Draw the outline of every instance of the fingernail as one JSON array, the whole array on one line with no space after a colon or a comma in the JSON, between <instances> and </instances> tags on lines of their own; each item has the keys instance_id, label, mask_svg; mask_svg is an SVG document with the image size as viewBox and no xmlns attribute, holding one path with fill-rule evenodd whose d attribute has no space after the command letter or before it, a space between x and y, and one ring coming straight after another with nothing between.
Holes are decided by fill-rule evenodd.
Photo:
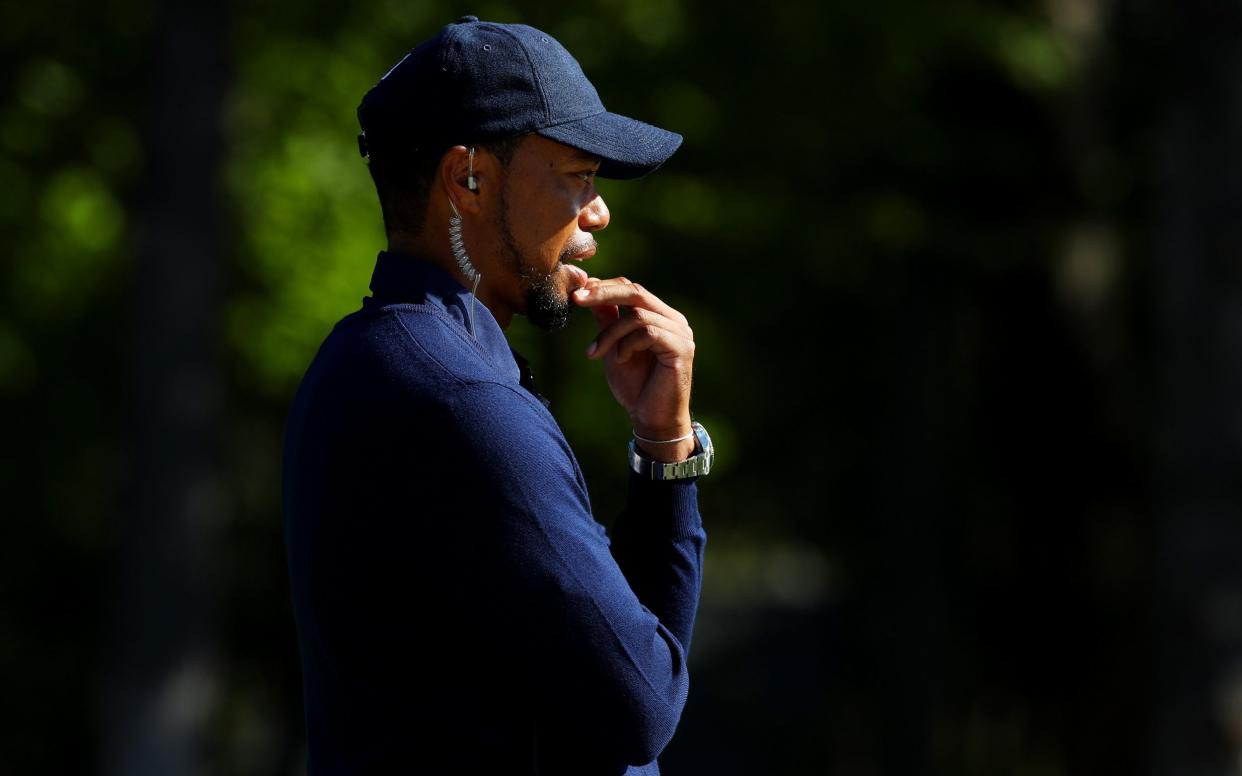
<instances>
[{"instance_id":1,"label":"fingernail","mask_svg":"<svg viewBox=\"0 0 1242 776\"><path fill-rule=\"evenodd\" d=\"M589 357L594 355L598 347L598 343L593 341L588 347L585 354Z\"/></svg>"},{"instance_id":2,"label":"fingernail","mask_svg":"<svg viewBox=\"0 0 1242 776\"><path fill-rule=\"evenodd\" d=\"M573 292L575 297L581 299L585 299L590 293L589 289L585 288L579 288Z\"/></svg>"}]
</instances>

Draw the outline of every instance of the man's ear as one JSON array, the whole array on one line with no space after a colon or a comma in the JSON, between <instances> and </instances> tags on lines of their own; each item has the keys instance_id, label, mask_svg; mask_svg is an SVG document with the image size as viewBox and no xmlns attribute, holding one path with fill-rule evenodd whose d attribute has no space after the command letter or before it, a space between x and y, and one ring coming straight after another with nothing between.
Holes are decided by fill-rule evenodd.
<instances>
[{"instance_id":1,"label":"man's ear","mask_svg":"<svg viewBox=\"0 0 1242 776\"><path fill-rule=\"evenodd\" d=\"M478 193L488 176L480 169L481 155L464 146L458 145L447 150L441 160L438 171L438 180L443 187L450 201L459 213L478 214L481 210L481 203Z\"/></svg>"}]
</instances>

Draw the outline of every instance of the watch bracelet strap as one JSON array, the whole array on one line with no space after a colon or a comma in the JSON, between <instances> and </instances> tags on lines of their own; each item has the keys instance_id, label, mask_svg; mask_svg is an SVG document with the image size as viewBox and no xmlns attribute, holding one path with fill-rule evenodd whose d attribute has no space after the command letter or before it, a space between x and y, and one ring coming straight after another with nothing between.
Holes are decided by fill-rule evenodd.
<instances>
[{"instance_id":1,"label":"watch bracelet strap","mask_svg":"<svg viewBox=\"0 0 1242 776\"><path fill-rule=\"evenodd\" d=\"M638 451L634 440L630 441L628 447L630 468L641 476L655 481L678 480L706 475L710 472L714 458L714 448L705 449L696 432L696 443L695 454L685 460L674 462L655 461L646 457ZM701 426L695 423L696 430L701 430Z\"/></svg>"},{"instance_id":2,"label":"watch bracelet strap","mask_svg":"<svg viewBox=\"0 0 1242 776\"><path fill-rule=\"evenodd\" d=\"M710 472L710 464L707 458L700 455L683 461L666 463L646 459L631 448L631 469L648 478L657 481L683 479L705 475Z\"/></svg>"}]
</instances>

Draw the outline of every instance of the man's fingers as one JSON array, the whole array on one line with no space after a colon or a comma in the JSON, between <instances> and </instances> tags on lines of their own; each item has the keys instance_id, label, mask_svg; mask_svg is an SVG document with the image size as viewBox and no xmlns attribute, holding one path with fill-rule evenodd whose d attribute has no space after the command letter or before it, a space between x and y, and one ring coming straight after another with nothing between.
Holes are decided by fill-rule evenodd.
<instances>
[{"instance_id":1,"label":"man's fingers","mask_svg":"<svg viewBox=\"0 0 1242 776\"><path fill-rule=\"evenodd\" d=\"M589 285L575 291L573 295L574 301L581 306L590 307L601 305L614 305L649 309L666 316L684 325L686 319L681 314L637 283L623 282L607 284L602 280L599 284Z\"/></svg>"},{"instance_id":2,"label":"man's fingers","mask_svg":"<svg viewBox=\"0 0 1242 776\"><path fill-rule=\"evenodd\" d=\"M666 332L684 342L693 342L693 332L687 327L680 326L676 322L658 314L641 308L631 308L628 314L619 316L609 325L603 328L587 351L589 357L600 357L607 354L623 339L635 332L648 329ZM602 308L611 310L616 308Z\"/></svg>"},{"instance_id":3,"label":"man's fingers","mask_svg":"<svg viewBox=\"0 0 1242 776\"><path fill-rule=\"evenodd\" d=\"M616 345L616 359L618 363L624 363L636 353L643 351L651 351L661 362L670 363L678 358L693 356L694 342L686 340L675 333L652 324L647 324L634 329L620 338Z\"/></svg>"},{"instance_id":4,"label":"man's fingers","mask_svg":"<svg viewBox=\"0 0 1242 776\"><path fill-rule=\"evenodd\" d=\"M603 279L590 277L586 285L588 287L599 285L605 286L616 285L633 284L628 278L622 277Z\"/></svg>"},{"instance_id":5,"label":"man's fingers","mask_svg":"<svg viewBox=\"0 0 1242 776\"><path fill-rule=\"evenodd\" d=\"M623 277L601 280L592 278L585 287L574 292L574 299L579 305L590 308L600 329L600 333L587 349L587 357L600 358L613 353L618 362L626 362L636 351L650 350L663 360L694 352L693 333L685 316L639 285Z\"/></svg>"},{"instance_id":6,"label":"man's fingers","mask_svg":"<svg viewBox=\"0 0 1242 776\"><path fill-rule=\"evenodd\" d=\"M600 306L590 308L598 328L602 331L615 323L620 317L620 312L617 306Z\"/></svg>"}]
</instances>

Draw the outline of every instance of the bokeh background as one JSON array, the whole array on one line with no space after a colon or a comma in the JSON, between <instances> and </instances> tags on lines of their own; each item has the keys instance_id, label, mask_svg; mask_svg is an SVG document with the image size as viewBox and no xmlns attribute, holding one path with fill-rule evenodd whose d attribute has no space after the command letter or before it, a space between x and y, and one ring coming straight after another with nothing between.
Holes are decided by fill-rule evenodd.
<instances>
[{"instance_id":1,"label":"bokeh background","mask_svg":"<svg viewBox=\"0 0 1242 776\"><path fill-rule=\"evenodd\" d=\"M699 340L695 409L719 445L718 469L701 487L709 540L688 707L662 766L676 774L1238 774L1242 759L1242 7L1237 2L1124 0L873 0L868 3L724 3L690 0L450 2L50 0L0 5L0 372L3 559L0 563L0 773L291 774L305 770L299 668L280 533L279 456L285 411L302 371L333 322L360 305L383 234L376 197L354 141L359 98L407 50L462 13L540 26L576 53L610 108L682 131L686 145L661 172L637 182L600 183L613 214L593 274L637 278L689 315ZM593 328L585 317L557 336L512 327L582 462L602 521L621 507L627 427L596 367L581 356Z\"/></svg>"}]
</instances>

